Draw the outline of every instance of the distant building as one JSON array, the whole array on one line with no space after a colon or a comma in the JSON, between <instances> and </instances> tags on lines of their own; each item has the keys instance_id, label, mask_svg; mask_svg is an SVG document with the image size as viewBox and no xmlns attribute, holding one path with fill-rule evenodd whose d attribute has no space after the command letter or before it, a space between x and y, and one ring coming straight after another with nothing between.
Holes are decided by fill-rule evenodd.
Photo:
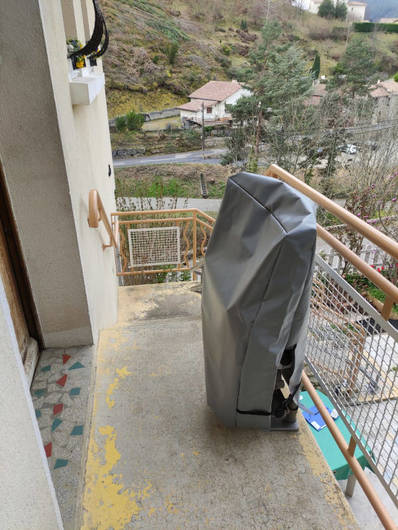
<instances>
[{"instance_id":1,"label":"distant building","mask_svg":"<svg viewBox=\"0 0 398 530\"><path fill-rule=\"evenodd\" d=\"M391 79L384 81L379 81L375 86L371 88L370 95L375 100L376 104L374 115L374 121L378 122L396 118L398 115L398 83Z\"/></svg>"},{"instance_id":2,"label":"distant building","mask_svg":"<svg viewBox=\"0 0 398 530\"><path fill-rule=\"evenodd\" d=\"M342 0L347 6L347 18L351 20L360 21L365 21L365 14L367 3L359 1L351 0ZM323 0L294 0L293 4L300 8L311 12L312 13L317 14L320 6ZM333 1L336 2L336 0Z\"/></svg>"},{"instance_id":3,"label":"distant building","mask_svg":"<svg viewBox=\"0 0 398 530\"><path fill-rule=\"evenodd\" d=\"M233 105L243 96L248 96L252 93L247 89L243 88L241 84L235 80L231 81L210 81L200 88L195 91L189 96L191 101L178 107L180 111L181 121L202 124L202 105L204 109L204 122L214 122L227 120L231 118L230 114L226 111L226 105Z\"/></svg>"},{"instance_id":4,"label":"distant building","mask_svg":"<svg viewBox=\"0 0 398 530\"><path fill-rule=\"evenodd\" d=\"M381 18L378 22L380 23L391 24L398 24L398 18Z\"/></svg>"}]
</instances>

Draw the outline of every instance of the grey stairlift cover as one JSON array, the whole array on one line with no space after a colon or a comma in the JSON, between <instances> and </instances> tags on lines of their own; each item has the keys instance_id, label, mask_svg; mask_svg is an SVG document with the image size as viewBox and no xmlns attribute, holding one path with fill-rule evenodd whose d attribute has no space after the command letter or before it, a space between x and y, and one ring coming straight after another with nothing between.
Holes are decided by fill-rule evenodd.
<instances>
[{"instance_id":1,"label":"grey stairlift cover","mask_svg":"<svg viewBox=\"0 0 398 530\"><path fill-rule=\"evenodd\" d=\"M224 197L206 253L202 297L202 312L207 402L225 426L268 428L277 371L284 350L295 347L294 371L290 378L289 388L296 401L304 362L304 347L312 277L312 267L316 242L316 210L313 202L290 186L271 177L242 172L228 179Z\"/></svg>"}]
</instances>

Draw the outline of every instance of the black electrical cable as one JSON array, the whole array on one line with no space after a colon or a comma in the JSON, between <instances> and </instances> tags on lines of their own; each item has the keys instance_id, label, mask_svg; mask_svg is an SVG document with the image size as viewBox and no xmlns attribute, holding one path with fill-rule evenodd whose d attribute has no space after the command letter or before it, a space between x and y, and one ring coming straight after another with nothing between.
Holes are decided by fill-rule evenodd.
<instances>
[{"instance_id":1,"label":"black electrical cable","mask_svg":"<svg viewBox=\"0 0 398 530\"><path fill-rule=\"evenodd\" d=\"M92 0L95 16L95 20L93 33L91 37L84 47L69 54L69 58L81 56L90 56L94 58L102 56L108 48L109 40L109 36L104 17L100 8L96 0ZM102 46L100 47L101 42L104 36L105 36Z\"/></svg>"}]
</instances>

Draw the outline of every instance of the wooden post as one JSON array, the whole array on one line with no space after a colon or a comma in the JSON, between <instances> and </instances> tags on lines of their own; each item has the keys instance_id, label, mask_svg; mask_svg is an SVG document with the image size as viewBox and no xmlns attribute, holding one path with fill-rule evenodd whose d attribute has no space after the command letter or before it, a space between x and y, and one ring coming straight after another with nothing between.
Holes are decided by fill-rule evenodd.
<instances>
[{"instance_id":1,"label":"wooden post","mask_svg":"<svg viewBox=\"0 0 398 530\"><path fill-rule=\"evenodd\" d=\"M204 153L205 149L205 136L204 119L204 103L202 100L202 150L203 160L205 157Z\"/></svg>"},{"instance_id":2,"label":"wooden post","mask_svg":"<svg viewBox=\"0 0 398 530\"><path fill-rule=\"evenodd\" d=\"M193 211L193 267L195 267L197 262L197 213ZM195 271L193 273L193 280L196 281L197 279L197 275Z\"/></svg>"},{"instance_id":3,"label":"wooden post","mask_svg":"<svg viewBox=\"0 0 398 530\"><path fill-rule=\"evenodd\" d=\"M396 530L397 527L384 506L362 468L357 459L352 455L342 434L336 425L322 401L305 372L302 373L302 381L304 386L324 420L332 435L351 468L362 488L365 494L372 505L380 520L384 527L389 530Z\"/></svg>"},{"instance_id":4,"label":"wooden post","mask_svg":"<svg viewBox=\"0 0 398 530\"><path fill-rule=\"evenodd\" d=\"M393 307L394 300L391 297L387 296L386 297L384 303L383 308L381 312L381 316L386 320L389 320L390 314Z\"/></svg>"},{"instance_id":5,"label":"wooden post","mask_svg":"<svg viewBox=\"0 0 398 530\"><path fill-rule=\"evenodd\" d=\"M356 482L356 477L354 473L352 473L349 477L347 481L345 493L347 497L352 497L353 495ZM351 436L349 444L348 451L351 455L353 458L355 453L356 445L357 445L355 439Z\"/></svg>"}]
</instances>

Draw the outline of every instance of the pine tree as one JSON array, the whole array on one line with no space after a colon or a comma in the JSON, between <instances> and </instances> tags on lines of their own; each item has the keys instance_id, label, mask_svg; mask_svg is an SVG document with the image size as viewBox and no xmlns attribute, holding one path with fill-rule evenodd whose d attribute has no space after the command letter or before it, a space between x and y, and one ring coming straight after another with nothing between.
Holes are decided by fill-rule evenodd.
<instances>
[{"instance_id":1,"label":"pine tree","mask_svg":"<svg viewBox=\"0 0 398 530\"><path fill-rule=\"evenodd\" d=\"M345 20L347 17L347 5L342 1L338 0L335 7L335 18L342 19L340 20Z\"/></svg>"},{"instance_id":2,"label":"pine tree","mask_svg":"<svg viewBox=\"0 0 398 530\"><path fill-rule=\"evenodd\" d=\"M332 81L332 85L337 86L342 86L351 96L360 95L366 95L370 87L374 81L374 76L376 68L374 57L374 51L367 39L356 35L350 42L340 62L337 64Z\"/></svg>"},{"instance_id":3,"label":"pine tree","mask_svg":"<svg viewBox=\"0 0 398 530\"><path fill-rule=\"evenodd\" d=\"M335 8L334 4L332 0L323 0L318 10L318 15L324 18L334 18L335 16Z\"/></svg>"},{"instance_id":4,"label":"pine tree","mask_svg":"<svg viewBox=\"0 0 398 530\"><path fill-rule=\"evenodd\" d=\"M311 69L314 79L318 79L320 74L320 65L321 65L320 61L320 57L318 52L317 52L315 57L313 65Z\"/></svg>"},{"instance_id":5,"label":"pine tree","mask_svg":"<svg viewBox=\"0 0 398 530\"><path fill-rule=\"evenodd\" d=\"M245 151L246 166L254 170L258 162L260 142L266 141L275 160L284 163L285 168L295 170L302 151L297 145L297 134L294 140L292 131L305 125L312 116L312 109L303 104L311 91L313 80L313 73L309 70L307 62L298 48L279 42L280 26L273 22L267 22L262 33L262 41L250 57L250 67L247 72L247 83L252 92L252 96L241 98L230 110L236 126L234 130L242 129L242 135L236 135L239 141L229 142L229 151L224 161L239 160L243 152L241 141L245 137L245 143L251 145L251 149ZM286 136L283 130L289 131Z\"/></svg>"}]
</instances>

